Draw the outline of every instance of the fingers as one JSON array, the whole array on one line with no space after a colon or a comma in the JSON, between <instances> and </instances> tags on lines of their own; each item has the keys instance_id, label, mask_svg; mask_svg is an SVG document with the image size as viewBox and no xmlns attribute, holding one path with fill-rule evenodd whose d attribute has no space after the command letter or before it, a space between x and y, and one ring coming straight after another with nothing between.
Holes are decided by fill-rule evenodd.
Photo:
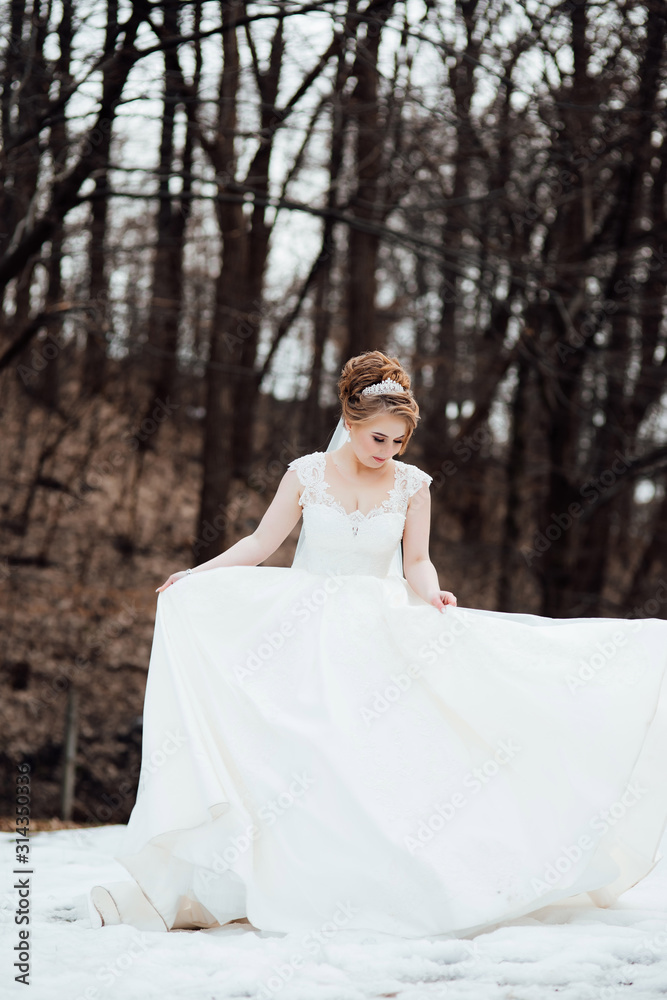
<instances>
[{"instance_id":1,"label":"fingers","mask_svg":"<svg viewBox=\"0 0 667 1000\"><path fill-rule=\"evenodd\" d=\"M162 592L185 576L187 571L180 571L170 575L164 583L160 587L156 588L156 593Z\"/></svg>"},{"instance_id":2,"label":"fingers","mask_svg":"<svg viewBox=\"0 0 667 1000\"><path fill-rule=\"evenodd\" d=\"M439 595L433 598L431 602L435 608L444 613L447 605L453 606L457 606L457 601L455 596L451 592L441 591Z\"/></svg>"}]
</instances>

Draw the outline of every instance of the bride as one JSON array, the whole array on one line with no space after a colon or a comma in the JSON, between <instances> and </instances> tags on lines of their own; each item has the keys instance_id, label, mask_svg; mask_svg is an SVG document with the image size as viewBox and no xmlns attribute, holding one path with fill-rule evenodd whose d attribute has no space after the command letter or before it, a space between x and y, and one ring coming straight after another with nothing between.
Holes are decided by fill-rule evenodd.
<instances>
[{"instance_id":1,"label":"bride","mask_svg":"<svg viewBox=\"0 0 667 1000\"><path fill-rule=\"evenodd\" d=\"M257 929L279 932L347 927L411 936L471 933L584 892L590 905L607 906L654 868L667 818L667 682L667 622L656 619L560 619L459 608L452 593L442 590L429 555L430 476L401 459L420 416L408 376L397 360L373 350L347 361L338 384L343 416L331 447L291 461L257 530L205 564L172 574L160 587L145 699L141 774L137 798L117 858L132 878L90 891L93 924L129 923L142 929L206 928L245 918ZM260 567L303 517L301 535L292 568Z\"/></svg>"}]
</instances>

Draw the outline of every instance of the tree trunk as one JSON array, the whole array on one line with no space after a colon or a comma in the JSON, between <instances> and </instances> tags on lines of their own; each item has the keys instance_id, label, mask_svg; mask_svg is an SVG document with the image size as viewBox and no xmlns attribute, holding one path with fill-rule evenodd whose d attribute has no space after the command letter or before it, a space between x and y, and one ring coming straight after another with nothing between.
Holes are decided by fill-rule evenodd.
<instances>
[{"instance_id":1,"label":"tree trunk","mask_svg":"<svg viewBox=\"0 0 667 1000\"><path fill-rule=\"evenodd\" d=\"M349 99L348 113L355 126L354 169L355 190L350 200L349 212L363 224L382 221L385 209L380 202L380 180L382 175L384 146L381 115L378 100L378 55L383 26L392 13L394 6L393 0L371 0L363 14L366 30L365 38L357 38L355 60L351 74L358 81ZM347 262L347 342L345 346L346 357L354 356L364 351L378 349L378 333L376 327L376 275L379 235L353 225L349 230Z\"/></svg>"},{"instance_id":2,"label":"tree trunk","mask_svg":"<svg viewBox=\"0 0 667 1000\"><path fill-rule=\"evenodd\" d=\"M90 240L89 249L89 293L90 309L87 316L87 333L83 372L83 393L93 397L101 391L104 380L106 361L108 321L108 282L106 273L108 216L109 204L107 193L109 157L111 142L111 127L116 108L111 110L111 120L102 132L98 143L101 166L96 172L95 189L91 204ZM110 58L114 50L119 29L118 20L118 0L107 0L107 20L104 50L106 56Z\"/></svg>"},{"instance_id":3,"label":"tree trunk","mask_svg":"<svg viewBox=\"0 0 667 1000\"><path fill-rule=\"evenodd\" d=\"M217 220L222 240L222 259L216 286L215 316L211 335L207 377L203 464L203 479L196 541L193 547L193 557L196 564L203 563L225 549L227 521L226 512L233 473L232 462L232 442L234 419L233 379L238 376L234 364L238 356L239 336L235 331L239 320L236 304L238 292L245 288L247 240L241 202L221 200L216 203ZM223 24L227 29L222 35L223 65L220 81L218 131L210 155L216 169L219 192L224 193L235 191L236 154L234 141L237 121L237 105L240 67L237 34L233 26L237 19L229 4L222 3Z\"/></svg>"},{"instance_id":4,"label":"tree trunk","mask_svg":"<svg viewBox=\"0 0 667 1000\"><path fill-rule=\"evenodd\" d=\"M465 2L457 1L457 7L463 17L466 35L466 47L449 71L449 83L456 111L456 150L454 157L450 207L445 208L446 220L441 232L442 252L442 264L440 270L440 314L436 354L434 360L434 385L425 410L423 432L424 449L429 461L435 463L442 450L442 441L447 439L450 422L445 412L449 401L459 404L463 401L457 387L456 373L460 370L461 354L459 348L461 319L459 274L462 243L467 214L464 200L470 180L470 164L475 145L473 140L474 126L469 112L474 89L474 70L481 44L475 37L475 17L477 1ZM470 497L460 498L467 510Z\"/></svg>"}]
</instances>

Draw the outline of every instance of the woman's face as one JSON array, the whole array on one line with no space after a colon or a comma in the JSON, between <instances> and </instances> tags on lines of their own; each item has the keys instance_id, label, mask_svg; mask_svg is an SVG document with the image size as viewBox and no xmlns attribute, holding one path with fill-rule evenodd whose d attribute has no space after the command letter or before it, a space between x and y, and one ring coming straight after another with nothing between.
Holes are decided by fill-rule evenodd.
<instances>
[{"instance_id":1,"label":"woman's face","mask_svg":"<svg viewBox=\"0 0 667 1000\"><path fill-rule=\"evenodd\" d=\"M381 413L363 421L352 423L346 422L345 427L350 431L350 442L357 458L363 465L372 468L381 468L394 456L398 453L408 432L408 424L404 419L387 413Z\"/></svg>"}]
</instances>

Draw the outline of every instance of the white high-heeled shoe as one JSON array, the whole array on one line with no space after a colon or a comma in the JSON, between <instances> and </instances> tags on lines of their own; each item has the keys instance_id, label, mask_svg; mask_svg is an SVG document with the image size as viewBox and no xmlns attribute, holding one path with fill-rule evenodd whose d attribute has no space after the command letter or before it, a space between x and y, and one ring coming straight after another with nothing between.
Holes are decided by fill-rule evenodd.
<instances>
[{"instance_id":1,"label":"white high-heeled shoe","mask_svg":"<svg viewBox=\"0 0 667 1000\"><path fill-rule=\"evenodd\" d=\"M140 930L155 931L164 931L168 929L163 919L135 882L124 881L110 884L106 886L93 886L88 897L88 907L92 928L121 924L128 924Z\"/></svg>"},{"instance_id":2,"label":"white high-heeled shoe","mask_svg":"<svg viewBox=\"0 0 667 1000\"><path fill-rule=\"evenodd\" d=\"M108 890L101 886L96 886L91 889L88 899L88 905L91 927L98 928L104 926L121 923L120 915L113 899Z\"/></svg>"}]
</instances>

